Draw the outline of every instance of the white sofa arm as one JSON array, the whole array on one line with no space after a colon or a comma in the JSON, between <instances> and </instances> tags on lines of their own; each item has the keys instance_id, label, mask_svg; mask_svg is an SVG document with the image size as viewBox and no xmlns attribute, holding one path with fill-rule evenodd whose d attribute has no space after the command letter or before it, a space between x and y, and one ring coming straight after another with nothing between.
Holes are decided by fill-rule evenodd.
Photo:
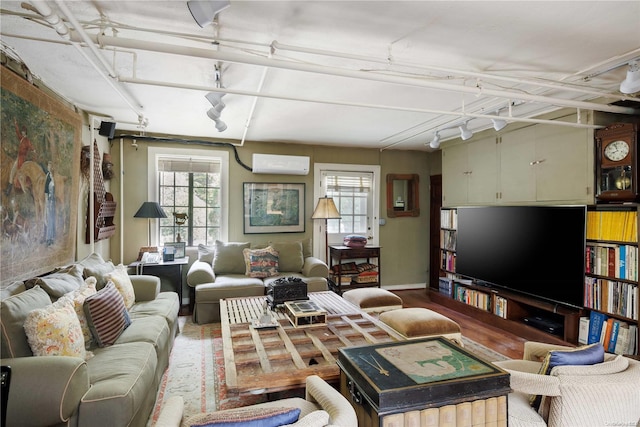
<instances>
[{"instance_id":1,"label":"white sofa arm","mask_svg":"<svg viewBox=\"0 0 640 427\"><path fill-rule=\"evenodd\" d=\"M514 391L527 394L551 396L560 396L560 381L556 376L542 375L537 373L540 367L540 363L530 361L516 360L493 362L493 364L500 367L510 373L510 386Z\"/></svg>"},{"instance_id":2,"label":"white sofa arm","mask_svg":"<svg viewBox=\"0 0 640 427\"><path fill-rule=\"evenodd\" d=\"M327 278L329 274L329 270L327 264L318 258L314 257L304 257L304 262L301 273L306 277L316 277Z\"/></svg>"},{"instance_id":3,"label":"white sofa arm","mask_svg":"<svg viewBox=\"0 0 640 427\"><path fill-rule=\"evenodd\" d=\"M355 411L347 399L338 391L318 376L313 375L306 378L306 400L317 404L330 415L330 424L338 426L358 426L358 421Z\"/></svg>"},{"instance_id":4,"label":"white sofa arm","mask_svg":"<svg viewBox=\"0 0 640 427\"><path fill-rule=\"evenodd\" d=\"M215 275L211 264L201 261L194 261L189 270L187 274L187 284L192 287L202 284L215 282Z\"/></svg>"},{"instance_id":5,"label":"white sofa arm","mask_svg":"<svg viewBox=\"0 0 640 427\"><path fill-rule=\"evenodd\" d=\"M161 282L159 277L150 275L146 275L131 275L129 276L133 286L135 295L135 301L138 302L155 300L161 289Z\"/></svg>"}]
</instances>

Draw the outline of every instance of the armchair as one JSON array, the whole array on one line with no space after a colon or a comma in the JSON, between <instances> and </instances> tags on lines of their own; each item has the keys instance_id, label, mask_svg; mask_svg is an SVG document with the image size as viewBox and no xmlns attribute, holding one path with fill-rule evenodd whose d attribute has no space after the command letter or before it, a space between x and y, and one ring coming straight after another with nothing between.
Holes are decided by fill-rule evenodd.
<instances>
[{"instance_id":1,"label":"armchair","mask_svg":"<svg viewBox=\"0 0 640 427\"><path fill-rule=\"evenodd\" d=\"M316 424L308 424L301 419L315 411L323 410L327 412L324 416L330 420L325 426L336 427L352 427L357 426L358 422L355 411L347 399L338 391L318 376L313 375L306 378L306 385L305 398L287 398L254 405L252 407L257 408L280 407L296 407L301 409L298 423L294 424L303 426ZM179 427L183 417L183 401L181 397L177 396L168 399L154 427ZM234 411L233 408L225 411Z\"/></svg>"},{"instance_id":2,"label":"armchair","mask_svg":"<svg viewBox=\"0 0 640 427\"><path fill-rule=\"evenodd\" d=\"M604 362L593 365L577 365L557 366L552 369L549 375L538 374L543 359L549 350L571 349L569 347L533 342L525 342L523 360L510 360L493 363L510 372L512 392L508 395L509 427L569 427L636 426L640 426L640 362L620 355L606 354ZM542 402L537 412L529 403L529 395L543 395Z\"/></svg>"}]
</instances>

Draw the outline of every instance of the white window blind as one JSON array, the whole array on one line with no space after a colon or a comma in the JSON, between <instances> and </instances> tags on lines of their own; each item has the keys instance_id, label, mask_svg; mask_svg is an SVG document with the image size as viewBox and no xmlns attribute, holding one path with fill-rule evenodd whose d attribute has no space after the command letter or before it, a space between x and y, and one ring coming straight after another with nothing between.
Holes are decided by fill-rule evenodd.
<instances>
[{"instance_id":1,"label":"white window blind","mask_svg":"<svg viewBox=\"0 0 640 427\"><path fill-rule=\"evenodd\" d=\"M182 172L205 173L220 173L221 169L221 165L220 161L212 160L204 160L188 158L158 158L158 171L163 172Z\"/></svg>"}]
</instances>

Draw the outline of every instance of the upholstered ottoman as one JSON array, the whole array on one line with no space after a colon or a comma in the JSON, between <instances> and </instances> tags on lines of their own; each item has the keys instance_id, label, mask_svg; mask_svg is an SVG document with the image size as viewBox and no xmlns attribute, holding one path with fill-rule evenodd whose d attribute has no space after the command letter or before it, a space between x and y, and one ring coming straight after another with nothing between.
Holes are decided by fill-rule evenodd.
<instances>
[{"instance_id":1,"label":"upholstered ottoman","mask_svg":"<svg viewBox=\"0 0 640 427\"><path fill-rule=\"evenodd\" d=\"M381 313L385 311L393 310L402 308L403 302L400 297L385 289L379 288L359 288L346 291L341 295L344 299L359 307L363 311L371 313Z\"/></svg>"},{"instance_id":2,"label":"upholstered ottoman","mask_svg":"<svg viewBox=\"0 0 640 427\"><path fill-rule=\"evenodd\" d=\"M408 339L421 338L431 336L442 336L451 340L462 346L462 337L459 325L455 322L443 315L425 308L405 308L396 310L387 311L380 314L379 319L386 324Z\"/></svg>"}]
</instances>

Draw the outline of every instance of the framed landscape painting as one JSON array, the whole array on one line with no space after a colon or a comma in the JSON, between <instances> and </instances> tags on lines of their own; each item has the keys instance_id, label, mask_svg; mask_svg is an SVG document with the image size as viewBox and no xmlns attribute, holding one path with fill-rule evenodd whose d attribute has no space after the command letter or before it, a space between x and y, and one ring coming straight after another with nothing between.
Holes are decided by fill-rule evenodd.
<instances>
[{"instance_id":1,"label":"framed landscape painting","mask_svg":"<svg viewBox=\"0 0 640 427\"><path fill-rule=\"evenodd\" d=\"M305 203L305 183L244 183L243 193L244 199L244 234L263 233L305 232L304 209Z\"/></svg>"}]
</instances>

